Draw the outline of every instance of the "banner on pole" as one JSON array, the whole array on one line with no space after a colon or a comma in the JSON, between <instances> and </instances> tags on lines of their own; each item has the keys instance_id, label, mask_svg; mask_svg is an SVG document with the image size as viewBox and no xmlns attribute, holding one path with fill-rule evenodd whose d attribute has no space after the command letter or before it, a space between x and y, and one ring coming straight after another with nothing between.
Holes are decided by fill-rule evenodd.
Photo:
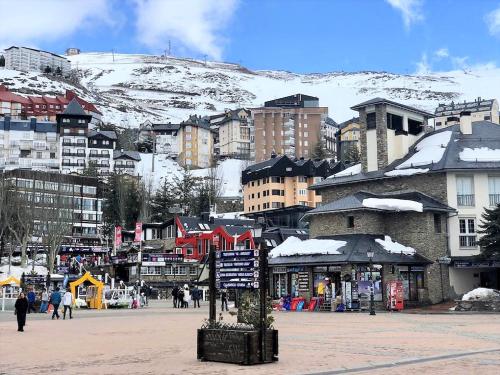
<instances>
[{"instance_id":1,"label":"banner on pole","mask_svg":"<svg viewBox=\"0 0 500 375\"><path fill-rule=\"evenodd\" d=\"M120 226L116 226L115 229L115 240L114 238L115 247L120 247L122 243L122 227Z\"/></svg>"},{"instance_id":2,"label":"banner on pole","mask_svg":"<svg viewBox=\"0 0 500 375\"><path fill-rule=\"evenodd\" d=\"M141 242L142 240L142 223L140 222L136 222L135 229L135 235L134 242Z\"/></svg>"}]
</instances>

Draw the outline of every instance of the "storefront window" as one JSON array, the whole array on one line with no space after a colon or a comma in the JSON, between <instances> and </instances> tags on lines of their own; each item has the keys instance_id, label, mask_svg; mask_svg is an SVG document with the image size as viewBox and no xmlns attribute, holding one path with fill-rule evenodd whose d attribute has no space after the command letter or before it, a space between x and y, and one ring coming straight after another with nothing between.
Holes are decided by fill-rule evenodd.
<instances>
[{"instance_id":1,"label":"storefront window","mask_svg":"<svg viewBox=\"0 0 500 375\"><path fill-rule=\"evenodd\" d=\"M275 298L279 298L283 297L287 295L287 283L286 281L287 277L286 273L281 273L279 274L274 274L273 277L274 292L273 293Z\"/></svg>"},{"instance_id":2,"label":"storefront window","mask_svg":"<svg viewBox=\"0 0 500 375\"><path fill-rule=\"evenodd\" d=\"M418 266L409 267L407 266L399 266L401 277L403 284L404 300L413 301L418 301L418 289L424 289L424 267Z\"/></svg>"},{"instance_id":3,"label":"storefront window","mask_svg":"<svg viewBox=\"0 0 500 375\"><path fill-rule=\"evenodd\" d=\"M383 299L382 275L381 274L380 268L373 267L371 271L369 267L359 267L357 274L358 288L358 292L361 297L362 294L365 299L370 299L371 289L371 282L373 278L374 296L374 301L382 301Z\"/></svg>"},{"instance_id":4,"label":"storefront window","mask_svg":"<svg viewBox=\"0 0 500 375\"><path fill-rule=\"evenodd\" d=\"M293 297L297 297L299 296L298 283L298 273L292 273L291 272L290 277L291 283L290 281L291 287L291 296Z\"/></svg>"}]
</instances>

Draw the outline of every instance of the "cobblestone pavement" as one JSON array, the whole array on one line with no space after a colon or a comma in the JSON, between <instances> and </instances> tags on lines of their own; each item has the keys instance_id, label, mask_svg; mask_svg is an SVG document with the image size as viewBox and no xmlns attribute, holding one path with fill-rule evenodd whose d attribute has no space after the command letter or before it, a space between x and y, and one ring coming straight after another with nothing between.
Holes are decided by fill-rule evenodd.
<instances>
[{"instance_id":1,"label":"cobblestone pavement","mask_svg":"<svg viewBox=\"0 0 500 375\"><path fill-rule=\"evenodd\" d=\"M411 374L500 374L500 315L416 314L380 313L373 318L365 313L337 313L281 312L275 313L275 326L279 331L279 362L267 365L247 367L216 363L200 362L196 361L196 331L208 314L206 305L200 309L174 310L166 302L155 302L148 308L137 310L77 311L73 320L52 321L48 315L30 314L24 333L18 333L14 315L10 312L0 313L0 374L189 374L331 374L354 373L387 374L387 372ZM225 321L235 321L234 317L224 312Z\"/></svg>"}]
</instances>

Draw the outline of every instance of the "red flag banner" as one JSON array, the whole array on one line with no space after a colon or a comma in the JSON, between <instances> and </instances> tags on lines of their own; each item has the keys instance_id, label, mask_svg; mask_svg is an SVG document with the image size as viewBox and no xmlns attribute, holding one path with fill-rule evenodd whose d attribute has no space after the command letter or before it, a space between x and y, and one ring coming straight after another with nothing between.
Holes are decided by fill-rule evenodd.
<instances>
[{"instance_id":1,"label":"red flag banner","mask_svg":"<svg viewBox=\"0 0 500 375\"><path fill-rule=\"evenodd\" d=\"M117 247L121 246L122 242L122 227L120 226L116 226L115 229L115 237L114 242L116 247Z\"/></svg>"},{"instance_id":2,"label":"red flag banner","mask_svg":"<svg viewBox=\"0 0 500 375\"><path fill-rule=\"evenodd\" d=\"M137 222L135 226L135 235L134 242L140 242L142 241L141 236L142 238L142 224L141 222Z\"/></svg>"}]
</instances>

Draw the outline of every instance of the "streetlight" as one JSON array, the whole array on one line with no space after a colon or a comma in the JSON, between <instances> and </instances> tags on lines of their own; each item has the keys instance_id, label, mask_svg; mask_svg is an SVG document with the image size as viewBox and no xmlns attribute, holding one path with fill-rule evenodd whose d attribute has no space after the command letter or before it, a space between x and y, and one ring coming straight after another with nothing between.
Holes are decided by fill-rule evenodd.
<instances>
[{"instance_id":1,"label":"streetlight","mask_svg":"<svg viewBox=\"0 0 500 375\"><path fill-rule=\"evenodd\" d=\"M374 307L374 286L372 272L372 267L373 263L372 263L374 255L374 251L370 248L367 252L367 256L369 260L370 268L370 277L371 281L370 294L370 315L374 316L375 315L376 315Z\"/></svg>"}]
</instances>

